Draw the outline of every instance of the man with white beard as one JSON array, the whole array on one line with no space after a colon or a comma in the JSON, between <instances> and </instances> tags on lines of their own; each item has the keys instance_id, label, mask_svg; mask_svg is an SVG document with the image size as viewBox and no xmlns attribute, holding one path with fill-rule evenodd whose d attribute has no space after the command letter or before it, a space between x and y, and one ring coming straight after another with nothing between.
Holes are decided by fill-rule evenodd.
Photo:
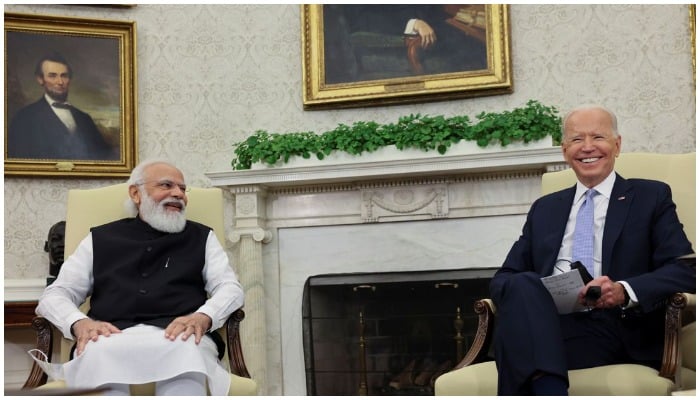
<instances>
[{"instance_id":1,"label":"man with white beard","mask_svg":"<svg viewBox=\"0 0 700 400\"><path fill-rule=\"evenodd\" d=\"M216 330L221 327L232 312L243 305L244 294L225 252L210 228L186 219L187 189L182 172L167 161L154 160L141 162L133 171L129 180L127 205L137 216L94 227L72 255L66 260L55 282L46 288L40 299L36 312L50 321L61 330L64 336L76 340L74 358L66 364L50 366L47 372L55 378L64 379L68 387L91 387L105 389L105 394L129 395L129 384L156 382L156 395L206 395L226 395L230 384L230 376L220 363L224 345ZM77 308L90 296L90 309L86 315Z\"/></svg>"}]
</instances>

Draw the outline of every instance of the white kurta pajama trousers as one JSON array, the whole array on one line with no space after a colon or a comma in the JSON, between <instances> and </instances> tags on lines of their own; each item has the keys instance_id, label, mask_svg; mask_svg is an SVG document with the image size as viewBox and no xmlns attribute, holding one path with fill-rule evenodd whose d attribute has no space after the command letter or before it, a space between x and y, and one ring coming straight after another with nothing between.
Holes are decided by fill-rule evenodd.
<instances>
[{"instance_id":1,"label":"white kurta pajama trousers","mask_svg":"<svg viewBox=\"0 0 700 400\"><path fill-rule=\"evenodd\" d=\"M92 388L111 383L138 384L161 381L189 372L197 372L206 375L210 394L216 396L227 395L230 384L230 375L217 358L217 349L211 337L204 336L198 346L194 340L194 334L184 341L179 337L173 341L166 339L162 328L146 325L137 325L107 337L101 335L96 342L90 341L81 355L64 364L42 365L42 369L55 380L65 380L67 387Z\"/></svg>"}]
</instances>

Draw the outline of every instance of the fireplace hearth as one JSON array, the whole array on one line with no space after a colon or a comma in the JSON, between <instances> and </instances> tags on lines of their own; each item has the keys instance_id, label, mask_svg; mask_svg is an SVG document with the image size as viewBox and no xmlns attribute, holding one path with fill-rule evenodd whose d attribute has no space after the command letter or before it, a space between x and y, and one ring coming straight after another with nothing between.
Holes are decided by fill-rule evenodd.
<instances>
[{"instance_id":1,"label":"fireplace hearth","mask_svg":"<svg viewBox=\"0 0 700 400\"><path fill-rule=\"evenodd\" d=\"M475 300L488 296L488 283L496 269L471 269L452 270L319 275L308 278L304 288L302 315L307 394L328 396L343 395L433 395L433 384L436 377L448 371L461 359L472 340L478 324L471 309Z\"/></svg>"}]
</instances>

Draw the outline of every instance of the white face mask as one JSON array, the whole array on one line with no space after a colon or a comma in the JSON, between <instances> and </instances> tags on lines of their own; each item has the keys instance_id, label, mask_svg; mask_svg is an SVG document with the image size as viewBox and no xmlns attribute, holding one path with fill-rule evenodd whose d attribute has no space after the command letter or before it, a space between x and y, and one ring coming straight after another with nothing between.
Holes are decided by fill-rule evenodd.
<instances>
[{"instance_id":1,"label":"white face mask","mask_svg":"<svg viewBox=\"0 0 700 400\"><path fill-rule=\"evenodd\" d=\"M47 361L48 357L40 350L36 349L32 349L27 352L30 356L41 368L49 377L55 380L65 380L64 373L64 365L66 364L50 363Z\"/></svg>"}]
</instances>

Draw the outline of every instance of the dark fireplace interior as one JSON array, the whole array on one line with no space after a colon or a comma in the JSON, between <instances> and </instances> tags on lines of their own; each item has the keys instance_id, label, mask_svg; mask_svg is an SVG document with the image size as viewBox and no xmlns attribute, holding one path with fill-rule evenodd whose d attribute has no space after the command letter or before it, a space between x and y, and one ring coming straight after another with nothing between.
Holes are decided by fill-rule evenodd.
<instances>
[{"instance_id":1,"label":"dark fireplace interior","mask_svg":"<svg viewBox=\"0 0 700 400\"><path fill-rule=\"evenodd\" d=\"M329 396L342 395L433 395L434 378L448 371L462 358L471 342L477 327L477 320L473 310L474 301L488 296L488 284L496 268L430 271L319 275L308 278L305 285L303 303L303 333L307 394Z\"/></svg>"}]
</instances>

